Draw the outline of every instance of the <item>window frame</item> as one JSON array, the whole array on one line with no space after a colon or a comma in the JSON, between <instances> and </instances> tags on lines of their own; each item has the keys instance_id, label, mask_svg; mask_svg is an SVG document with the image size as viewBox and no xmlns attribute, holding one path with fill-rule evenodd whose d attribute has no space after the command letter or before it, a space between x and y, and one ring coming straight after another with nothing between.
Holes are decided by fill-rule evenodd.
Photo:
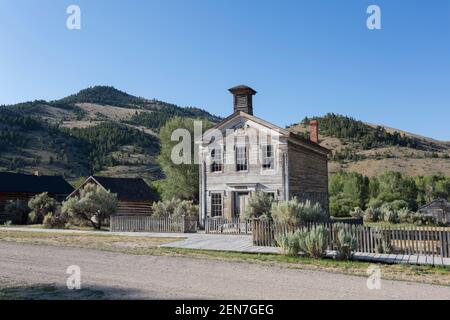
<instances>
[{"instance_id":1,"label":"window frame","mask_svg":"<svg viewBox=\"0 0 450 320\"><path fill-rule=\"evenodd\" d=\"M275 170L275 149L273 144L265 144L261 146L261 167L263 171ZM270 147L271 155L269 158L267 155L267 151L269 146ZM271 163L270 167L266 167L267 165L266 161L271 159Z\"/></svg>"},{"instance_id":2,"label":"window frame","mask_svg":"<svg viewBox=\"0 0 450 320\"><path fill-rule=\"evenodd\" d=\"M211 149L210 156L211 157L210 172L215 173L219 173L223 172L224 168L223 153L223 148L220 146L215 146L215 147ZM219 158L216 154L218 150L220 154ZM214 157L213 155L214 152Z\"/></svg>"},{"instance_id":3,"label":"window frame","mask_svg":"<svg viewBox=\"0 0 450 320\"><path fill-rule=\"evenodd\" d=\"M223 217L223 194L220 192L211 192L211 206L210 217L212 218L219 217ZM214 214L218 211L215 210L219 210L220 214ZM219 202L217 202L217 198L214 198L218 196L219 200Z\"/></svg>"},{"instance_id":4,"label":"window frame","mask_svg":"<svg viewBox=\"0 0 450 320\"><path fill-rule=\"evenodd\" d=\"M248 146L246 145L237 145L235 148L235 161L236 165L235 167L237 172L247 172L248 170L249 165L248 160ZM238 156L241 155L238 150L243 148L244 149L243 156L244 154L244 158ZM244 160L244 163L241 163L241 160Z\"/></svg>"}]
</instances>

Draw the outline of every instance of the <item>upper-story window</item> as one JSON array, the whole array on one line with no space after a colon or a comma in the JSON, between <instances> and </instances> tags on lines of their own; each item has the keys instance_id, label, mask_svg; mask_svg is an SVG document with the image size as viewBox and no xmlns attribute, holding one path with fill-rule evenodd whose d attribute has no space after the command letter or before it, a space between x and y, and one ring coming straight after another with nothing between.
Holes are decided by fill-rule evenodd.
<instances>
[{"instance_id":1,"label":"upper-story window","mask_svg":"<svg viewBox=\"0 0 450 320\"><path fill-rule=\"evenodd\" d=\"M236 170L239 171L247 171L248 169L247 146L236 146Z\"/></svg>"},{"instance_id":2,"label":"upper-story window","mask_svg":"<svg viewBox=\"0 0 450 320\"><path fill-rule=\"evenodd\" d=\"M262 166L263 170L269 170L274 169L274 153L273 146L271 145L263 145L262 148Z\"/></svg>"},{"instance_id":3,"label":"upper-story window","mask_svg":"<svg viewBox=\"0 0 450 320\"><path fill-rule=\"evenodd\" d=\"M216 147L211 150L211 172L219 172L223 171L223 160L222 151L221 147Z\"/></svg>"}]
</instances>

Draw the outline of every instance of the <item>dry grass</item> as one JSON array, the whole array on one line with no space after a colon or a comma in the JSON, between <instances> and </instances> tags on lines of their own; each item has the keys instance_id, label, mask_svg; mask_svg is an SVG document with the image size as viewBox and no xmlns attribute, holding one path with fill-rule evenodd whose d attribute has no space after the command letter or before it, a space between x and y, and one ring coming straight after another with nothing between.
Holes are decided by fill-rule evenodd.
<instances>
[{"instance_id":1,"label":"dry grass","mask_svg":"<svg viewBox=\"0 0 450 320\"><path fill-rule=\"evenodd\" d=\"M181 240L183 238L132 237L110 235L106 233L97 235L73 233L49 233L29 231L9 231L0 229L0 240L5 241L21 243L41 245L60 246L94 249L117 252L132 253L134 249L147 250L151 254L153 250L158 249L159 245Z\"/></svg>"}]
</instances>

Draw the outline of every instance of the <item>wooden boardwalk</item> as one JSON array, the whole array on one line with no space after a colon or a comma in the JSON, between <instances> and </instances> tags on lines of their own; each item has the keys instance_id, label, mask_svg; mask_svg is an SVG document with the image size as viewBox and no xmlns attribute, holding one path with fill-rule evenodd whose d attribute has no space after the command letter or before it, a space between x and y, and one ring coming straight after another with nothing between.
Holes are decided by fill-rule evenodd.
<instances>
[{"instance_id":1,"label":"wooden boardwalk","mask_svg":"<svg viewBox=\"0 0 450 320\"><path fill-rule=\"evenodd\" d=\"M256 246L252 245L252 237L245 235L230 235L208 234L183 234L187 239L162 245L162 247L168 247L189 249L206 250L225 251L247 253L279 253L279 249L275 247L261 246ZM393 263L397 263L417 265L427 265L450 266L450 258L442 258L438 256L412 255L394 254L381 254L356 252L354 256L355 260L371 262ZM335 256L335 251L328 251L326 256L331 257Z\"/></svg>"}]
</instances>

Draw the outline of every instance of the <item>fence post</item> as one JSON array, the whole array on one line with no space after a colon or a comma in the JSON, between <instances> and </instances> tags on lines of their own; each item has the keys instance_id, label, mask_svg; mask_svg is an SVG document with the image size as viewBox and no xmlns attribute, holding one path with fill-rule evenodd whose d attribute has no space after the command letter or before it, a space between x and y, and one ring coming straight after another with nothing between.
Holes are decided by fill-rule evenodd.
<instances>
[{"instance_id":1,"label":"fence post","mask_svg":"<svg viewBox=\"0 0 450 320\"><path fill-rule=\"evenodd\" d=\"M185 233L185 229L186 223L185 218L186 220L185 215L182 215L181 222L181 233Z\"/></svg>"}]
</instances>

